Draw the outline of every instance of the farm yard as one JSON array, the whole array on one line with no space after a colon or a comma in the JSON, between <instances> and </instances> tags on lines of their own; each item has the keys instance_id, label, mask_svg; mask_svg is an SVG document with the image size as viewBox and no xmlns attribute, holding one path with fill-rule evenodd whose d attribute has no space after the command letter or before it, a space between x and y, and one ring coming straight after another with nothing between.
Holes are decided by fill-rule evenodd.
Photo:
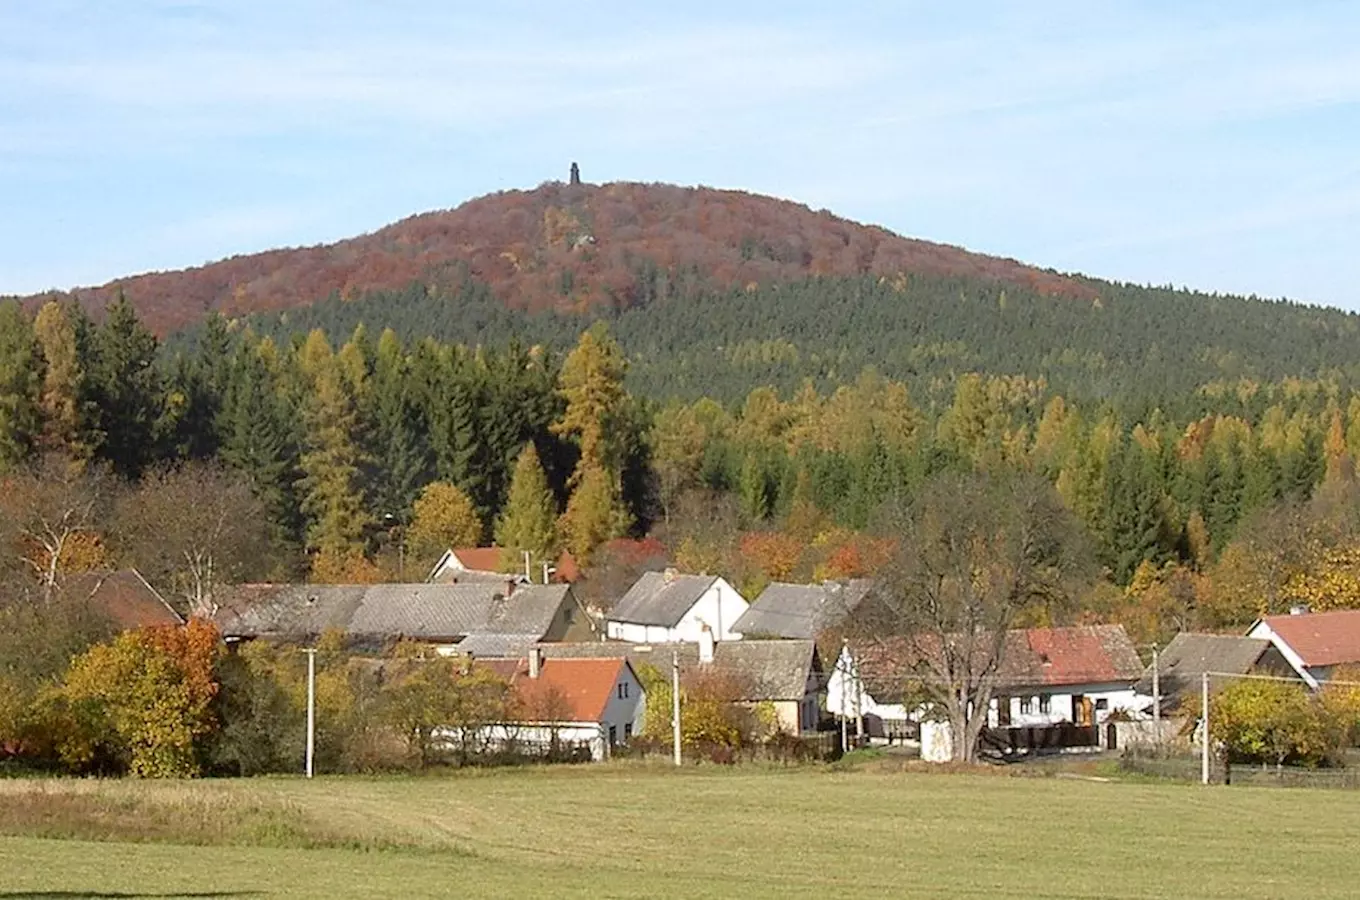
<instances>
[{"instance_id":1,"label":"farm yard","mask_svg":"<svg viewBox=\"0 0 1360 900\"><path fill-rule=\"evenodd\" d=\"M953 897L1349 897L1359 873L1352 837L1360 827L1360 809L1349 792L1207 788L1144 782L856 770L828 767L669 770L640 764L469 772L444 776L159 782L0 779L0 897L298 897L591 896L782 897L823 895Z\"/></svg>"}]
</instances>

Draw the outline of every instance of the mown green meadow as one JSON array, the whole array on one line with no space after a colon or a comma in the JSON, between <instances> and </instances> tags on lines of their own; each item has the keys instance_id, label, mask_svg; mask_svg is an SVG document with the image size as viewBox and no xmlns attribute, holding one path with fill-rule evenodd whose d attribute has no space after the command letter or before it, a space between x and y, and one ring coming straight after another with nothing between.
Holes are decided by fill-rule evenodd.
<instances>
[{"instance_id":1,"label":"mown green meadow","mask_svg":"<svg viewBox=\"0 0 1360 900\"><path fill-rule=\"evenodd\" d=\"M923 897L1352 897L1360 880L1353 836L1360 831L1360 804L1351 792L1234 788L1050 778L801 769L685 769L610 766L482 772L411 778L341 778L177 782L0 780L0 898L52 896L465 897L535 896L654 897L918 896Z\"/></svg>"}]
</instances>

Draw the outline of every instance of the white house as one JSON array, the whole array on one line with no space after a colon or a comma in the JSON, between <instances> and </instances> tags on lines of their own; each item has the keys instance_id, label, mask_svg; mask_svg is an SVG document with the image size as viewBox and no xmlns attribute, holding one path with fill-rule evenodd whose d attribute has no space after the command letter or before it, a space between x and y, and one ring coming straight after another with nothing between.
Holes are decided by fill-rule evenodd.
<instances>
[{"instance_id":1,"label":"white house","mask_svg":"<svg viewBox=\"0 0 1360 900\"><path fill-rule=\"evenodd\" d=\"M1106 625L1068 628L1040 628L1009 632L990 705L988 726L994 728L1040 727L1068 723L1083 726L1101 725L1117 710L1133 711L1141 705L1134 687L1143 673L1142 663L1122 626ZM836 715L863 716L867 732L874 738L902 730L904 723L917 723L923 718L921 709L907 709L903 703L906 686L918 672L928 675L929 665L922 665L924 654L917 642L899 638L858 646L843 653L828 681L827 710Z\"/></svg>"},{"instance_id":2,"label":"white house","mask_svg":"<svg viewBox=\"0 0 1360 900\"><path fill-rule=\"evenodd\" d=\"M661 572L648 572L639 578L606 616L606 635L609 639L637 643L699 642L706 628L717 641L739 640L743 636L734 629L736 623L750 605L725 579L716 576L679 574L673 568Z\"/></svg>"},{"instance_id":3,"label":"white house","mask_svg":"<svg viewBox=\"0 0 1360 900\"><path fill-rule=\"evenodd\" d=\"M733 699L751 706L769 706L774 714L774 725L783 732L794 734L816 730L821 716L825 679L821 661L815 643L810 640L749 640L717 642L709 638L695 643L641 644L606 641L571 643L542 643L538 647L549 661L626 655L635 668L652 667L662 676L670 675L673 664L678 664L682 680L707 674L721 675L729 679L737 694Z\"/></svg>"},{"instance_id":4,"label":"white house","mask_svg":"<svg viewBox=\"0 0 1360 900\"><path fill-rule=\"evenodd\" d=\"M532 648L525 659L480 660L474 665L487 668L510 683L515 694L514 712L507 721L466 729L444 729L439 733L447 746L474 745L478 751L521 749L540 753L554 747L586 747L594 761L607 760L615 746L627 743L643 726L647 696L636 673L625 656L545 659L540 648Z\"/></svg>"},{"instance_id":5,"label":"white house","mask_svg":"<svg viewBox=\"0 0 1360 900\"><path fill-rule=\"evenodd\" d=\"M1274 648L1293 671L1312 689L1317 689L1330 678L1338 667L1360 664L1360 610L1342 610L1314 613L1301 608L1290 614L1270 616L1258 620L1249 630L1247 637L1265 640Z\"/></svg>"}]
</instances>

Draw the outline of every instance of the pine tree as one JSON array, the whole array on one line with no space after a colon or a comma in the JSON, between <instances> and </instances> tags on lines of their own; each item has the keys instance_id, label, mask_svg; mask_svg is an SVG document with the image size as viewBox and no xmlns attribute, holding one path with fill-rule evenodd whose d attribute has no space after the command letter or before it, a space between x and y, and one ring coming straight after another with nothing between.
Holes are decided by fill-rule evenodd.
<instances>
[{"instance_id":1,"label":"pine tree","mask_svg":"<svg viewBox=\"0 0 1360 900\"><path fill-rule=\"evenodd\" d=\"M507 500L495 528L496 542L504 548L511 565L518 566L523 553L528 551L535 562L551 561L556 555L558 544L556 503L534 445L530 441L519 454L511 481Z\"/></svg>"},{"instance_id":2,"label":"pine tree","mask_svg":"<svg viewBox=\"0 0 1360 900\"><path fill-rule=\"evenodd\" d=\"M40 364L41 360L31 324L23 313L17 301L0 301L0 473L27 458L37 440L40 424L38 403L41 381Z\"/></svg>"}]
</instances>

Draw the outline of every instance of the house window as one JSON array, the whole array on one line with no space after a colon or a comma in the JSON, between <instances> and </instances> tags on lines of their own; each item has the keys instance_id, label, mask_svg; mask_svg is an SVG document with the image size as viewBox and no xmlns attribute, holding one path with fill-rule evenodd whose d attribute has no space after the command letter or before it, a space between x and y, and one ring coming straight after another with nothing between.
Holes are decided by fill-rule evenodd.
<instances>
[{"instance_id":1,"label":"house window","mask_svg":"<svg viewBox=\"0 0 1360 900\"><path fill-rule=\"evenodd\" d=\"M1039 710L1041 714L1049 714L1051 711L1051 696L1047 695L1041 695L1039 698Z\"/></svg>"},{"instance_id":2,"label":"house window","mask_svg":"<svg viewBox=\"0 0 1360 900\"><path fill-rule=\"evenodd\" d=\"M1020 714L1031 714L1033 711L1033 697L1022 697L1019 704Z\"/></svg>"},{"instance_id":3,"label":"house window","mask_svg":"<svg viewBox=\"0 0 1360 900\"><path fill-rule=\"evenodd\" d=\"M624 741L627 742L631 737L633 732L633 728L632 723L625 723L624 728Z\"/></svg>"},{"instance_id":4,"label":"house window","mask_svg":"<svg viewBox=\"0 0 1360 900\"><path fill-rule=\"evenodd\" d=\"M627 683L620 683L617 687L617 695L619 699L628 699L629 695L629 687Z\"/></svg>"},{"instance_id":5,"label":"house window","mask_svg":"<svg viewBox=\"0 0 1360 900\"><path fill-rule=\"evenodd\" d=\"M1108 698L1102 698L1095 701L1095 709L1098 711L1103 711L1108 709Z\"/></svg>"},{"instance_id":6,"label":"house window","mask_svg":"<svg viewBox=\"0 0 1360 900\"><path fill-rule=\"evenodd\" d=\"M564 624L571 625L574 621L574 611L570 606L564 610Z\"/></svg>"},{"instance_id":7,"label":"house window","mask_svg":"<svg viewBox=\"0 0 1360 900\"><path fill-rule=\"evenodd\" d=\"M616 744L617 740L617 731L615 725L609 725L609 744L612 746Z\"/></svg>"}]
</instances>

